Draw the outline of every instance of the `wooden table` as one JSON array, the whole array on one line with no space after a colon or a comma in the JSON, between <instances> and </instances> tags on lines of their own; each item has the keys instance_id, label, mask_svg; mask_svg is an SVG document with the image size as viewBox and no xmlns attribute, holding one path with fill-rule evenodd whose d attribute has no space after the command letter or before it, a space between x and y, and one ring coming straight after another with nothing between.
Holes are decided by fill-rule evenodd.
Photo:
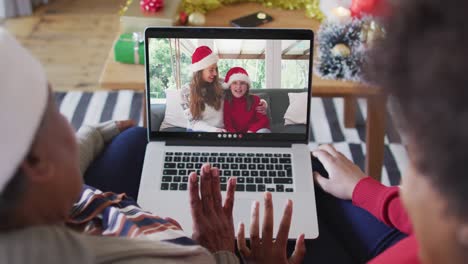
<instances>
[{"instance_id":1,"label":"wooden table","mask_svg":"<svg viewBox=\"0 0 468 264\"><path fill-rule=\"evenodd\" d=\"M386 116L386 98L381 92L379 88L366 86L359 83L328 80L313 75L312 86L313 84L313 96L322 97L343 97L345 100L344 112L345 122L345 127L350 128L355 126L356 98L361 97L367 99L366 142L366 158L365 169L367 174L380 181L384 154L384 139ZM252 13L258 11L264 11L271 15L275 20L265 25L263 27L276 28L309 28L316 32L319 26L319 22L313 19L307 18L303 10L286 11L277 9L267 8L260 4L252 3L243 3L222 7L206 14L206 26L217 27L222 27L229 26L229 21L240 16ZM144 91L145 87L145 77L144 66L140 65L122 64L114 61L113 49L111 50L107 59L100 77L99 83L103 88L115 90L126 89L132 89L138 91ZM142 114L146 119L146 113Z\"/></svg>"}]
</instances>

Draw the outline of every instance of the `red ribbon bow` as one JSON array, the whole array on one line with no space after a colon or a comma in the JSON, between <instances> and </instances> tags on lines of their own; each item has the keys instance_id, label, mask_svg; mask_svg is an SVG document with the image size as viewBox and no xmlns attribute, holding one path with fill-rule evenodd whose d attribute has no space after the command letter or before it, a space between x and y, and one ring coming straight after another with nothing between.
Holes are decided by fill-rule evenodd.
<instances>
[{"instance_id":1,"label":"red ribbon bow","mask_svg":"<svg viewBox=\"0 0 468 264\"><path fill-rule=\"evenodd\" d=\"M162 9L164 5L164 0L141 0L140 2L141 10L145 12L156 12Z\"/></svg>"}]
</instances>

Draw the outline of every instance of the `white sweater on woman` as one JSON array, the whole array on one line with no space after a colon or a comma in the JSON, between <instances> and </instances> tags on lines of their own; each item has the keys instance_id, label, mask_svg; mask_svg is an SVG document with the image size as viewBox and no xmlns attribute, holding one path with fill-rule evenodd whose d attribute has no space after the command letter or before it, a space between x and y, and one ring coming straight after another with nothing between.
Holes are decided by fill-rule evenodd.
<instances>
[{"instance_id":1,"label":"white sweater on woman","mask_svg":"<svg viewBox=\"0 0 468 264\"><path fill-rule=\"evenodd\" d=\"M224 100L221 100L221 106L219 110L217 110L213 107L205 104L205 109L202 113L202 117L199 119L194 119L192 114L190 110L190 88L189 84L185 84L181 89L182 105L184 116L188 119L187 128L195 131L212 132L216 132L220 129L224 129L223 108Z\"/></svg>"}]
</instances>

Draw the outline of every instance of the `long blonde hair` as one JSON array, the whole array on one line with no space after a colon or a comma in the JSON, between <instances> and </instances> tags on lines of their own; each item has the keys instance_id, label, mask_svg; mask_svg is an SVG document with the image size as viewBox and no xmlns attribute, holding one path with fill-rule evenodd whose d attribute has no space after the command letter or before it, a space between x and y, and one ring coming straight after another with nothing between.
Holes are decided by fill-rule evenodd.
<instances>
[{"instance_id":1,"label":"long blonde hair","mask_svg":"<svg viewBox=\"0 0 468 264\"><path fill-rule=\"evenodd\" d=\"M192 79L190 83L190 111L194 119L198 120L201 119L202 113L205 109L205 104L209 105L218 111L221 109L223 97L223 90L219 81L217 74L212 83L204 82L202 75L203 69L194 73Z\"/></svg>"}]
</instances>

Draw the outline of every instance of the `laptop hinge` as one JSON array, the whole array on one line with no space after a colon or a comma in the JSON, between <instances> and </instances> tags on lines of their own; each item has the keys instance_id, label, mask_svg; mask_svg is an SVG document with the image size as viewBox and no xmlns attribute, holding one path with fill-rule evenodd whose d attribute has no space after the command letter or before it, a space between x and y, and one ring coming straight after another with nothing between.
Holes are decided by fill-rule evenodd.
<instances>
[{"instance_id":1,"label":"laptop hinge","mask_svg":"<svg viewBox=\"0 0 468 264\"><path fill-rule=\"evenodd\" d=\"M169 146L230 146L253 147L286 147L284 148L291 147L293 143L294 145L301 142L284 142L276 141L272 142L264 141L221 141L193 140L166 140L166 145Z\"/></svg>"}]
</instances>

